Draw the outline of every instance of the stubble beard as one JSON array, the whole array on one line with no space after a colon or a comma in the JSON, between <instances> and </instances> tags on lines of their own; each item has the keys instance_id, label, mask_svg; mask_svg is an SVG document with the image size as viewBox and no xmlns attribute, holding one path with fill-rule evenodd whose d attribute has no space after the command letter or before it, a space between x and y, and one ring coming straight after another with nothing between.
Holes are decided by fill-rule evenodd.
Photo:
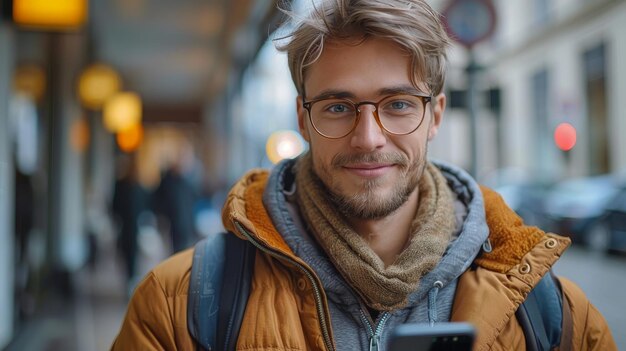
<instances>
[{"instance_id":1,"label":"stubble beard","mask_svg":"<svg viewBox=\"0 0 626 351\"><path fill-rule=\"evenodd\" d=\"M388 216L397 210L408 200L410 195L415 191L426 164L425 159L426 151L414 162L410 164L405 155L398 153L374 154L337 155L332 159L330 167L338 172L343 165L364 162L390 162L400 169L400 175L389 192L383 193L381 187L384 180L378 179L365 179L360 185L361 189L352 194L345 194L328 166L321 164L317 165L313 156L313 168L322 188L326 190L331 201L339 212L347 218L370 220L378 219Z\"/></svg>"}]
</instances>

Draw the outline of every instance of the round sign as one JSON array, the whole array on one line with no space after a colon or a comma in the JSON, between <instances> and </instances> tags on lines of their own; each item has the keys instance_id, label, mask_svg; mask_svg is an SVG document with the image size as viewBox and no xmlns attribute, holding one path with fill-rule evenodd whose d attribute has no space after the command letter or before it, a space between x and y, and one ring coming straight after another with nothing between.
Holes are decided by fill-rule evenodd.
<instances>
[{"instance_id":1,"label":"round sign","mask_svg":"<svg viewBox=\"0 0 626 351\"><path fill-rule=\"evenodd\" d=\"M491 0L453 0L443 12L443 20L448 32L452 38L467 47L471 47L475 44L489 37L494 32L496 21L496 14Z\"/></svg>"}]
</instances>

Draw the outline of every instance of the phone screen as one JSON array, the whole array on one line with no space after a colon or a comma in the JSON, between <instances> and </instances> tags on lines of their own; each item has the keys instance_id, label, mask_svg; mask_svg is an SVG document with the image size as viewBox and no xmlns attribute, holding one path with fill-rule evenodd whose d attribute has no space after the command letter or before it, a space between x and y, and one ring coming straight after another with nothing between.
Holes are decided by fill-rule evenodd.
<instances>
[{"instance_id":1,"label":"phone screen","mask_svg":"<svg viewBox=\"0 0 626 351\"><path fill-rule=\"evenodd\" d=\"M409 324L401 325L393 331L390 339L389 350L392 351L471 351L475 336L475 330L472 325L465 323L444 323L432 326L422 324Z\"/></svg>"}]
</instances>

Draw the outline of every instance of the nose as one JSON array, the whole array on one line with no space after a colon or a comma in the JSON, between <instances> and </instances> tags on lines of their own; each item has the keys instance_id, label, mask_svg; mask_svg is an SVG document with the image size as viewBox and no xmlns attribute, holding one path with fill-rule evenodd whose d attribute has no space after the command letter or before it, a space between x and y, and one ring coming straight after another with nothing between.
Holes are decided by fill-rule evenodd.
<instances>
[{"instance_id":1,"label":"nose","mask_svg":"<svg viewBox=\"0 0 626 351\"><path fill-rule=\"evenodd\" d=\"M375 108L374 106L367 105L359 106L359 120L357 125L351 134L351 146L365 152L370 152L382 147L386 144L387 139L384 131L378 122L374 114Z\"/></svg>"}]
</instances>

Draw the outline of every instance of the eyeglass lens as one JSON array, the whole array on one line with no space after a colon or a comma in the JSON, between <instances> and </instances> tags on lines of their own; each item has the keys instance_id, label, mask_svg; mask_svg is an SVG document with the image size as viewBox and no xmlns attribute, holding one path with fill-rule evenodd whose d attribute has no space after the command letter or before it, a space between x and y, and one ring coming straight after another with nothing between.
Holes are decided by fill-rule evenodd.
<instances>
[{"instance_id":1,"label":"eyeglass lens","mask_svg":"<svg viewBox=\"0 0 626 351\"><path fill-rule=\"evenodd\" d=\"M385 130L393 134L408 134L415 130L420 124L424 116L425 108L425 103L422 97L410 95L393 95L385 98L376 104L376 103L367 102L356 104L349 100L332 98L316 101L310 105L311 122L320 134L332 138L344 136L351 132L357 122L358 115L363 106L369 104L377 106L377 112L380 122Z\"/></svg>"}]
</instances>

